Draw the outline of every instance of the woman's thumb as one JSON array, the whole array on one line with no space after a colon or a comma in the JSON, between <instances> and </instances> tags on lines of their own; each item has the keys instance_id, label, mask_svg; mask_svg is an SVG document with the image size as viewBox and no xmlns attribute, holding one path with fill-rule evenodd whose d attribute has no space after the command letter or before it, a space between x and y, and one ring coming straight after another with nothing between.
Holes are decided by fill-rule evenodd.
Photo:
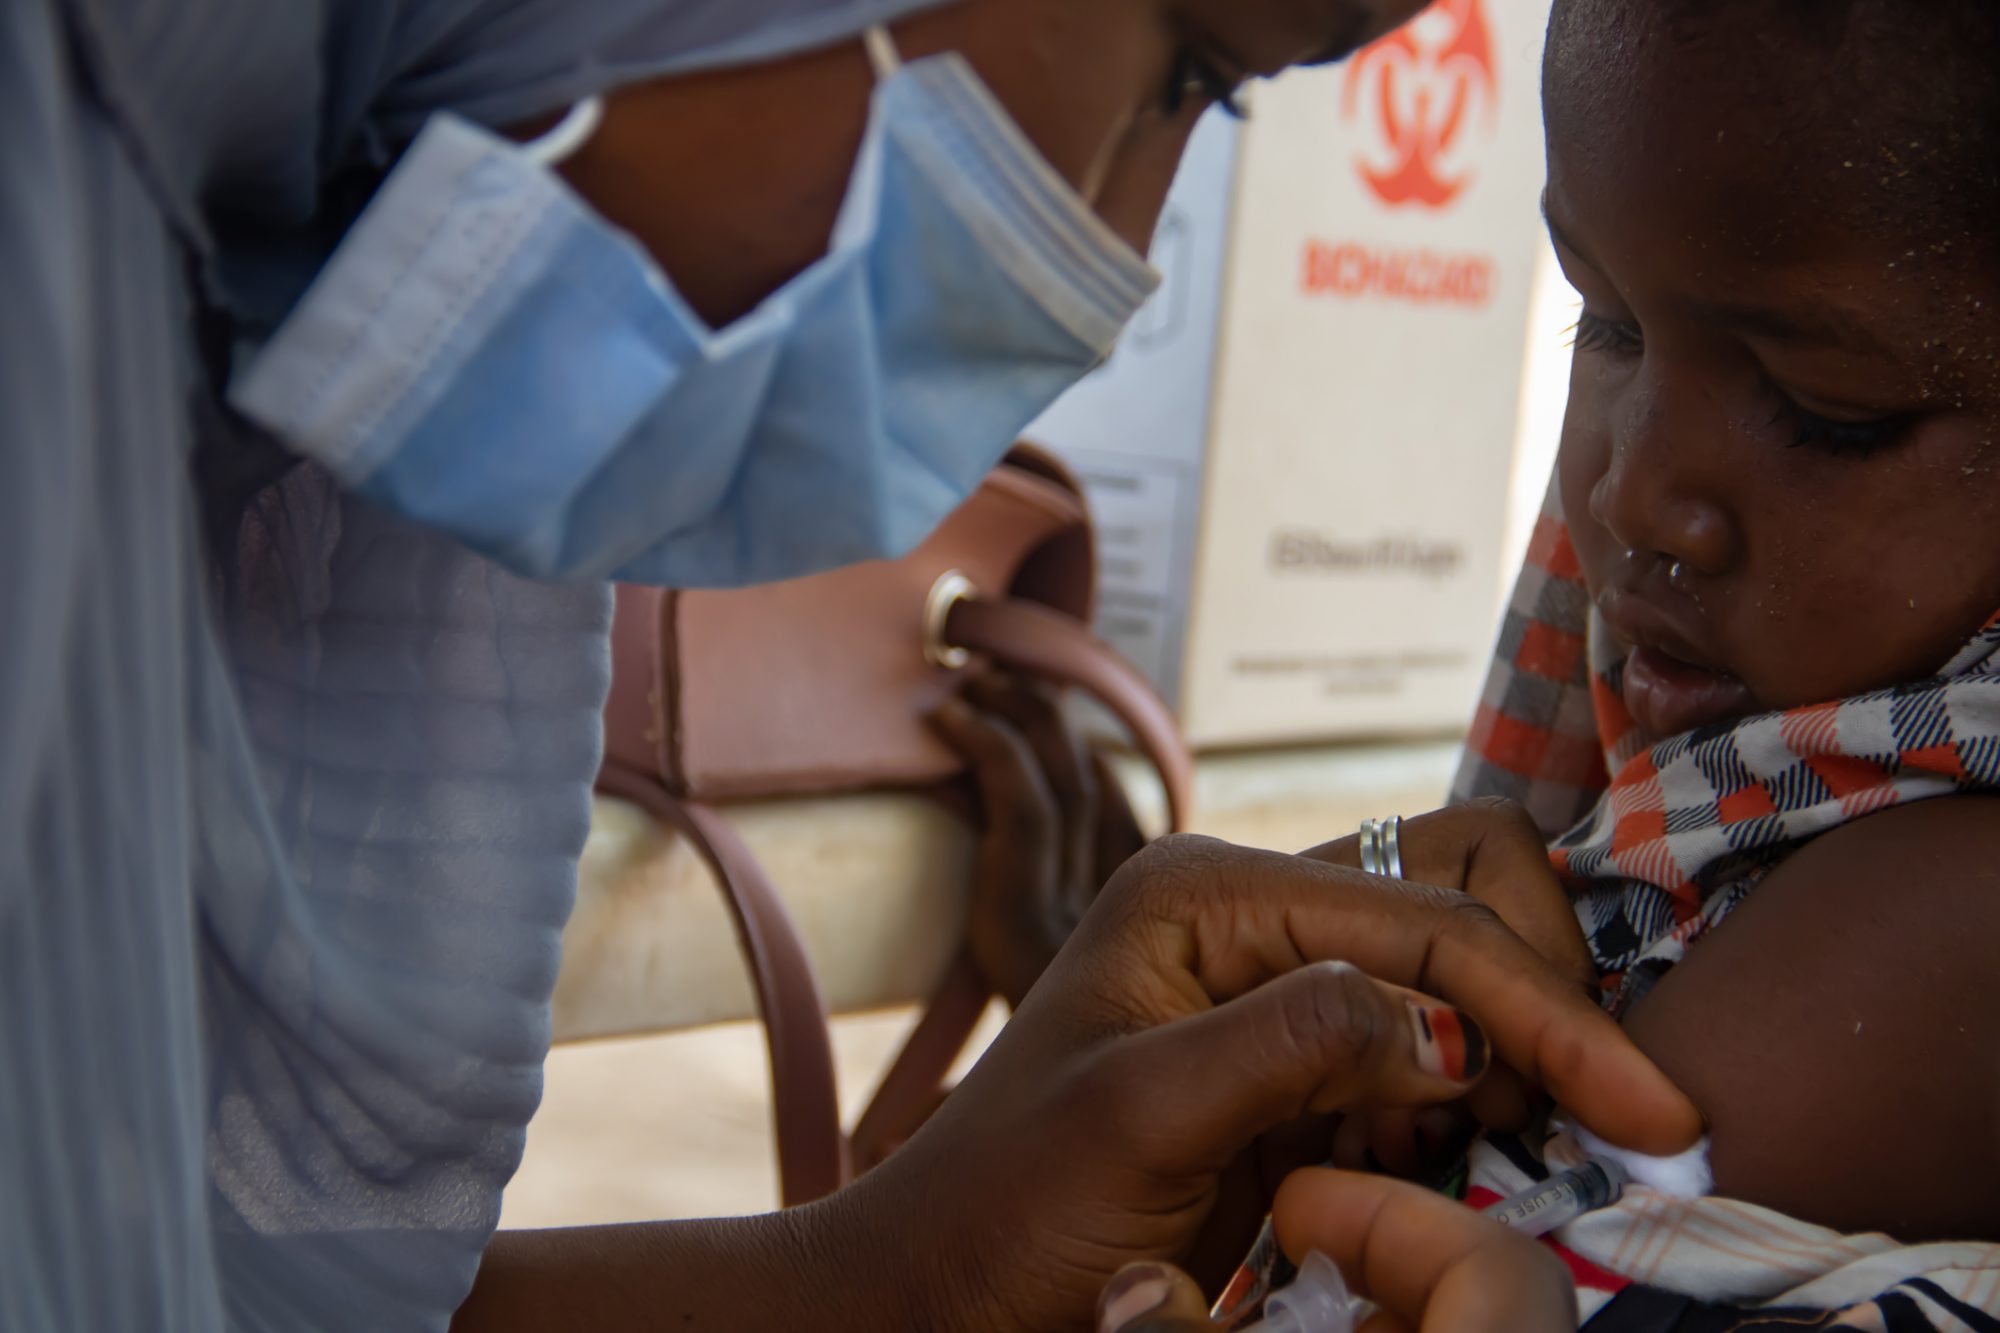
<instances>
[{"instance_id":1,"label":"woman's thumb","mask_svg":"<svg viewBox=\"0 0 2000 1333\"><path fill-rule=\"evenodd\" d=\"M1108 1284L1099 1302L1099 1333L1184 1333L1188 1330L1212 1329L1201 1290L1187 1274L1166 1265L1143 1263L1127 1266Z\"/></svg>"},{"instance_id":2,"label":"woman's thumb","mask_svg":"<svg viewBox=\"0 0 2000 1333\"><path fill-rule=\"evenodd\" d=\"M1153 1112L1156 1125L1169 1116L1172 1132L1160 1138L1162 1144L1203 1145L1208 1153L1227 1157L1270 1128L1309 1113L1324 1114L1365 1106L1415 1107L1451 1101L1464 1095L1490 1065L1490 1049L1481 1028L1469 1017L1452 1008L1382 984L1349 964L1318 963L1284 974L1252 992L1202 1014L1136 1035L1124 1042L1108 1075L1134 1088L1175 1088L1174 1097Z\"/></svg>"}]
</instances>

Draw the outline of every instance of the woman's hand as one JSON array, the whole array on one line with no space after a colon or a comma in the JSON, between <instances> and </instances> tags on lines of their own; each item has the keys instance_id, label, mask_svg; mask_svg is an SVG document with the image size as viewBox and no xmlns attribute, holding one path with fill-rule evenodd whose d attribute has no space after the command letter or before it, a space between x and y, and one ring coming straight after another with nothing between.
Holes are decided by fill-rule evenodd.
<instances>
[{"instance_id":1,"label":"woman's hand","mask_svg":"<svg viewBox=\"0 0 2000 1333\"><path fill-rule=\"evenodd\" d=\"M1443 1197L1401 1182L1329 1171L1305 1171L1295 1176L1280 1190L1273 1213L1284 1250L1296 1260L1316 1250L1336 1262L1355 1294L1369 1298L1381 1308L1361 1333L1574 1333L1577 1314L1569 1273L1548 1249ZM1161 1265L1133 1265L1107 1287L1099 1309L1101 1333L1194 1333L1213 1329L1201 1291L1187 1275Z\"/></svg>"},{"instance_id":2,"label":"woman's hand","mask_svg":"<svg viewBox=\"0 0 2000 1333\"><path fill-rule=\"evenodd\" d=\"M1305 1115L1450 1101L1479 1079L1485 1050L1555 1092L1581 1122L1610 1140L1656 1154L1688 1148L1702 1129L1696 1112L1592 1001L1482 906L1460 893L1371 877L1340 866L1184 837L1156 842L1120 871L994 1047L928 1126L877 1170L823 1203L766 1218L502 1235L454 1329L492 1333L562 1326L612 1333L660 1328L1049 1330L1089 1327L1102 1290L1130 1262L1179 1263L1198 1253L1242 1257L1281 1173L1260 1170L1259 1147ZM1333 1184L1309 1174L1278 1202L1285 1244L1351 1258L1375 1237L1349 1275L1390 1309L1430 1330L1526 1329L1552 1310L1541 1267L1516 1275L1503 1243L1382 1181ZM1483 1323L1487 1284L1511 1298L1522 1322ZM1240 1211L1223 1206L1227 1182L1257 1187ZM1460 1228L1460 1244L1411 1232Z\"/></svg>"},{"instance_id":3,"label":"woman's hand","mask_svg":"<svg viewBox=\"0 0 2000 1333\"><path fill-rule=\"evenodd\" d=\"M937 730L971 764L983 816L971 906L970 947L979 969L1013 1007L1017 1008L1078 925L1106 882L1146 841L1115 774L1073 729L1055 696L1015 677L991 671L975 678L932 719Z\"/></svg>"},{"instance_id":4,"label":"woman's hand","mask_svg":"<svg viewBox=\"0 0 2000 1333\"><path fill-rule=\"evenodd\" d=\"M1399 845L1405 879L1464 892L1487 906L1558 971L1588 990L1596 990L1597 971L1571 900L1551 866L1546 840L1522 806L1502 799L1486 798L1403 820ZM1358 834L1306 851L1308 857L1355 868L1361 867Z\"/></svg>"},{"instance_id":5,"label":"woman's hand","mask_svg":"<svg viewBox=\"0 0 2000 1333\"><path fill-rule=\"evenodd\" d=\"M1483 1048L1555 1093L1582 1122L1609 1139L1654 1153L1683 1150L1700 1135L1699 1115L1573 981L1554 970L1487 908L1454 891L1384 880L1305 858L1255 852L1197 838L1157 842L1122 869L1000 1040L930 1124L881 1168L824 1206L823 1221L866 1254L893 1255L920 1326L1040 1330L1085 1324L1103 1288L1127 1262L1179 1262L1194 1252L1242 1254L1263 1209L1219 1209L1225 1180L1256 1179L1259 1138L1304 1117L1378 1106L1418 1106L1458 1099L1481 1074ZM1464 1015L1464 1044L1449 1041L1453 1015L1409 992L1440 997Z\"/></svg>"},{"instance_id":6,"label":"woman's hand","mask_svg":"<svg viewBox=\"0 0 2000 1333\"><path fill-rule=\"evenodd\" d=\"M1597 970L1572 902L1552 868L1543 836L1521 805L1500 799L1481 799L1402 821L1399 846L1405 880L1464 892L1488 907L1562 976L1569 977L1584 993L1597 994ZM1344 1118L1333 1139L1331 1162L1352 1169L1377 1169L1411 1177L1456 1157L1479 1124L1518 1130L1529 1118L1539 1097L1503 1065L1462 1105L1415 1112L1391 1107ZM1343 866L1360 867L1358 834L1307 851L1306 856Z\"/></svg>"}]
</instances>

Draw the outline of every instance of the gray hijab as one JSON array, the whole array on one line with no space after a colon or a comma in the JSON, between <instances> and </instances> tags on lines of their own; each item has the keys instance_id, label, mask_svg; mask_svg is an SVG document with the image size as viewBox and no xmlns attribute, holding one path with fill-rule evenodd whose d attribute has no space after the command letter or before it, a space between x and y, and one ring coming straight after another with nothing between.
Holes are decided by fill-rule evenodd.
<instances>
[{"instance_id":1,"label":"gray hijab","mask_svg":"<svg viewBox=\"0 0 2000 1333\"><path fill-rule=\"evenodd\" d=\"M584 834L606 674L606 590L529 584L296 470L219 527L190 460L219 443L207 408L222 361L208 308L254 322L280 317L347 220L341 181L377 169L437 108L505 124L654 73L768 58L833 40L929 0L8 0L0 12L0 509L0 1331L442 1330L471 1281L539 1096L551 991Z\"/></svg>"}]
</instances>

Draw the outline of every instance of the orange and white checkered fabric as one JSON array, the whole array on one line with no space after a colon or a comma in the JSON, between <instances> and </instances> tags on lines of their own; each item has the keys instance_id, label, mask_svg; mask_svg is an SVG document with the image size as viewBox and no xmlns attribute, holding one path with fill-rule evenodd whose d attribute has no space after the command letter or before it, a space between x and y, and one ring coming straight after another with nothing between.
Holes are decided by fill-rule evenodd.
<instances>
[{"instance_id":1,"label":"orange and white checkered fabric","mask_svg":"<svg viewBox=\"0 0 2000 1333\"><path fill-rule=\"evenodd\" d=\"M1942 795L2000 790L2000 616L1987 625L1937 676L1850 698L1660 738L1642 734L1622 705L1623 654L1595 614L1552 487L1500 633L1498 649L1454 788L1454 800L1501 795L1521 802L1551 840L1552 859L1569 884L1607 986L1643 962L1669 967L1692 941L1725 917L1780 859L1814 836L1885 807Z\"/></svg>"}]
</instances>

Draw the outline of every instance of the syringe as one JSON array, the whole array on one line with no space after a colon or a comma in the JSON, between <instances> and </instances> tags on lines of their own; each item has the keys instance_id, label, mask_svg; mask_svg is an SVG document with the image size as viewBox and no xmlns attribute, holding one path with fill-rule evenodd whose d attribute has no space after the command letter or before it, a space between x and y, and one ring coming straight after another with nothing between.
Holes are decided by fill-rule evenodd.
<instances>
[{"instance_id":1,"label":"syringe","mask_svg":"<svg viewBox=\"0 0 2000 1333\"><path fill-rule=\"evenodd\" d=\"M1611 1206L1619 1200L1629 1177L1619 1165L1605 1158L1591 1157L1581 1164L1486 1208L1485 1215L1532 1238L1546 1235L1590 1212Z\"/></svg>"},{"instance_id":2,"label":"syringe","mask_svg":"<svg viewBox=\"0 0 2000 1333\"><path fill-rule=\"evenodd\" d=\"M1337 1265L1324 1254L1314 1251L1301 1263L1297 1280L1266 1298L1263 1321L1243 1329L1239 1333L1352 1333L1362 1304L1351 1294Z\"/></svg>"}]
</instances>

